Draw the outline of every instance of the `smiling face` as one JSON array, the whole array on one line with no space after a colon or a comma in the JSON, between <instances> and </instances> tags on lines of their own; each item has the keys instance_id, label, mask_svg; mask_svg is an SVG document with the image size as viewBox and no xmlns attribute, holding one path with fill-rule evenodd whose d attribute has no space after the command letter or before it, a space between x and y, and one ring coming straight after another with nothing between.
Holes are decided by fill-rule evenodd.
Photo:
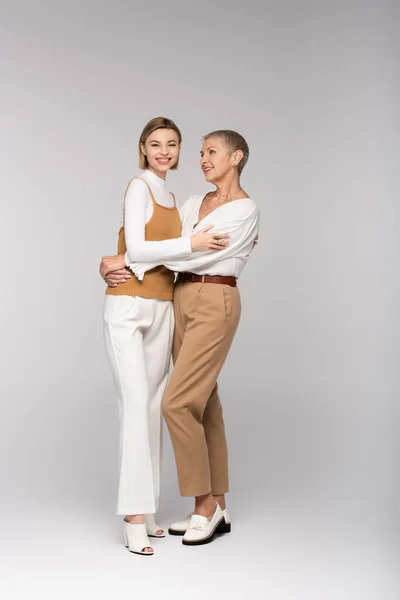
<instances>
[{"instance_id":1,"label":"smiling face","mask_svg":"<svg viewBox=\"0 0 400 600\"><path fill-rule=\"evenodd\" d=\"M211 137L203 141L202 149L200 153L201 157L200 163L203 172L207 181L211 183L215 183L221 181L230 172L231 172L236 159L234 155L236 153L230 154L219 137Z\"/></svg>"},{"instance_id":2,"label":"smiling face","mask_svg":"<svg viewBox=\"0 0 400 600\"><path fill-rule=\"evenodd\" d=\"M160 128L151 133L140 147L143 154L147 157L148 169L152 171L160 177L165 178L167 171L177 163L179 157L180 147L178 135L173 129Z\"/></svg>"}]
</instances>

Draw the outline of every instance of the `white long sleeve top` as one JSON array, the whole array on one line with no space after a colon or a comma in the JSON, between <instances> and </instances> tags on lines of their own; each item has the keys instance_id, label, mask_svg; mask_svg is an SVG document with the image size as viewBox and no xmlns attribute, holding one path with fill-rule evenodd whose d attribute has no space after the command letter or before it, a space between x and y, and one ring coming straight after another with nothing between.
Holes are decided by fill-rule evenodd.
<instances>
[{"instance_id":1,"label":"white long sleeve top","mask_svg":"<svg viewBox=\"0 0 400 600\"><path fill-rule=\"evenodd\" d=\"M255 202L250 198L235 200L218 207L199 222L199 211L205 195L191 197L184 205L181 211L183 235L189 236L208 225L215 225L211 232L220 233L230 233L229 246L219 251L200 251L177 260L165 258L152 262L144 262L136 261L128 265L139 280L143 279L145 272L161 264L174 271L179 272L187 271L201 275L221 275L239 277L253 248L259 228L259 210Z\"/></svg>"},{"instance_id":2,"label":"white long sleeve top","mask_svg":"<svg viewBox=\"0 0 400 600\"><path fill-rule=\"evenodd\" d=\"M126 192L122 213L122 223L124 227L125 241L127 250L125 256L126 266L136 261L148 261L173 260L188 257L192 254L190 237L184 236L179 238L160 241L145 241L145 226L153 214L153 204L148 187L141 179L145 180L151 187L156 203L168 208L174 208L175 204L173 196L167 189L165 180L159 177L149 170L145 170L139 174L140 179L132 179Z\"/></svg>"}]
</instances>

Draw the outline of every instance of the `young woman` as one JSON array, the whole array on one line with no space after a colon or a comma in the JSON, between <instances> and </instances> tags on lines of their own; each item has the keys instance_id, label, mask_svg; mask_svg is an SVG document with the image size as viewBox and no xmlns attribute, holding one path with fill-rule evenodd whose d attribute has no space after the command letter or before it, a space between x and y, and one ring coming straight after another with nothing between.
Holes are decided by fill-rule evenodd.
<instances>
[{"instance_id":1,"label":"young woman","mask_svg":"<svg viewBox=\"0 0 400 600\"><path fill-rule=\"evenodd\" d=\"M117 514L124 515L125 544L131 552L143 555L154 554L147 537L165 537L164 532L155 522L154 514L158 507L160 491L161 435L161 403L168 377L174 326L174 318L172 305L174 273L161 265L150 270L140 281L124 269L119 286L111 285L107 288L104 308L105 344L119 398L120 418L120 474L117 507ZM129 182L124 198L123 215L118 241L118 257L104 257L101 266L106 272L123 269L125 265L135 261L147 261L170 260L188 257L201 250L220 250L226 242L215 238L208 227L193 235L181 237L181 223L174 196L166 189L166 177L168 170L177 168L182 137L179 129L171 120L161 117L152 120L144 128L139 141L139 165L143 172Z\"/></svg>"},{"instance_id":2,"label":"young woman","mask_svg":"<svg viewBox=\"0 0 400 600\"><path fill-rule=\"evenodd\" d=\"M257 205L240 186L240 175L248 159L249 151L247 143L241 135L231 130L219 130L204 136L201 154L201 166L206 180L215 186L215 191L204 195L191 197L182 209L183 234L191 235L202 228L214 225L214 231L230 235L229 244L218 253L205 251L172 260L164 258L151 262L127 263L139 281L160 264L179 273L174 296L174 306L176 322L173 353L175 366L163 400L163 413L168 426L175 454L181 495L195 497L194 512L182 521L173 524L169 530L171 534L182 535L184 545L199 545L211 541L215 533L230 532L231 526L225 502L225 495L228 490L228 457L222 409L218 391L217 381L235 334L240 319L241 307L237 281L257 240L259 221L259 211ZM114 275L110 272L105 280L115 283Z\"/></svg>"}]
</instances>

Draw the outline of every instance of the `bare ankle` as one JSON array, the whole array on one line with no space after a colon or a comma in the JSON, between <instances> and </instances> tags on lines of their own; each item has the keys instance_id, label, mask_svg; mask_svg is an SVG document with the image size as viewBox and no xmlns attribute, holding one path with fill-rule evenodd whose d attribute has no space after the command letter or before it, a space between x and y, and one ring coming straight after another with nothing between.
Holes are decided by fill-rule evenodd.
<instances>
[{"instance_id":1,"label":"bare ankle","mask_svg":"<svg viewBox=\"0 0 400 600\"><path fill-rule=\"evenodd\" d=\"M195 498L195 507L194 512L199 515L204 516L208 518L214 514L216 506L216 502L214 498L211 493L201 496Z\"/></svg>"},{"instance_id":2,"label":"bare ankle","mask_svg":"<svg viewBox=\"0 0 400 600\"><path fill-rule=\"evenodd\" d=\"M144 514L139 515L135 514L136 515L126 515L125 520L127 522L133 524L143 524L145 521Z\"/></svg>"},{"instance_id":3,"label":"bare ankle","mask_svg":"<svg viewBox=\"0 0 400 600\"><path fill-rule=\"evenodd\" d=\"M221 510L225 510L226 508L225 494L220 495L216 494L213 494L213 496L215 500L219 505L221 509Z\"/></svg>"}]
</instances>

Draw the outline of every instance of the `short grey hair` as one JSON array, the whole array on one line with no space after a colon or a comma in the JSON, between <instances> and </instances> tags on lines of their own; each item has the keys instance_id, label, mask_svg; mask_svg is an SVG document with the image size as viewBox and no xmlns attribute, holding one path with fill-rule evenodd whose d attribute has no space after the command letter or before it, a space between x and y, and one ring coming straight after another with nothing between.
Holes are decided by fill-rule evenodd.
<instances>
[{"instance_id":1,"label":"short grey hair","mask_svg":"<svg viewBox=\"0 0 400 600\"><path fill-rule=\"evenodd\" d=\"M203 141L204 141L212 137L217 137L221 139L229 154L231 155L238 150L241 150L243 152L243 156L241 160L238 164L238 171L240 175L249 158L249 147L244 137L237 132L232 130L217 130L207 134L203 137Z\"/></svg>"}]
</instances>

